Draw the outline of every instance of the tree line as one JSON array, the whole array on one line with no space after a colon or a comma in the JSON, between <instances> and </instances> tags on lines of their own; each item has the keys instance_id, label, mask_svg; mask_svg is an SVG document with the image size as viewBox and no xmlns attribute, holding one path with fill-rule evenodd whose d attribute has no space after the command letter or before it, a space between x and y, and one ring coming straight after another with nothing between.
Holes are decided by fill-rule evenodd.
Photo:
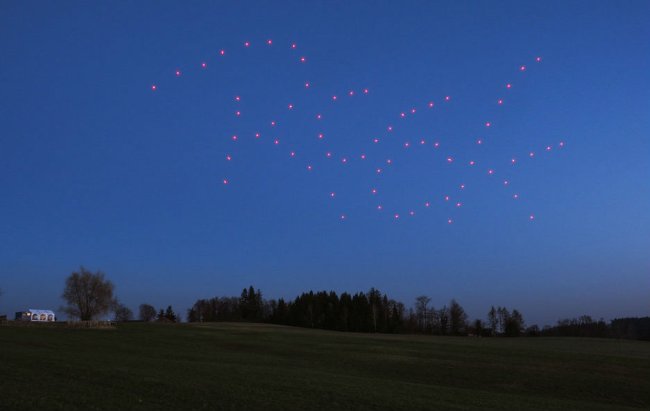
<instances>
[{"instance_id":1,"label":"tree line","mask_svg":"<svg viewBox=\"0 0 650 411\"><path fill-rule=\"evenodd\" d=\"M261 322L310 328L355 332L388 333L417 333L421 334L492 337L547 336L608 337L650 340L650 317L614 319L608 323L602 319L594 320L589 316L559 320L555 326L546 326L541 329L536 325L526 327L523 315L519 310L499 306L490 308L484 319L469 320L464 308L454 299L437 308L433 306L429 297L424 294L416 298L413 307L409 307L374 288L364 292L338 294L333 291L315 291L304 292L292 300L263 298L262 291L250 286L243 289L238 297L217 297L197 300L187 312L187 322L206 322L229 321ZM134 317L133 312L114 297L114 286L100 270L94 273L82 268L77 272L73 272L66 280L62 296L67 304L63 309L70 317L82 320L91 320L111 312L115 321L131 321ZM158 309L146 303L139 306L138 317L139 321L179 322L181 318L170 305L165 309Z\"/></svg>"},{"instance_id":2,"label":"tree line","mask_svg":"<svg viewBox=\"0 0 650 411\"><path fill-rule=\"evenodd\" d=\"M520 312L515 309L511 312L505 307L491 308L487 321L477 319L473 323L468 322L468 316L459 302L454 299L437 309L430 304L431 300L428 296L421 296L416 299L415 308L407 308L404 304L373 288L366 292L349 293L344 292L339 295L333 291L304 292L292 300L276 299L264 299L260 290L252 286L243 289L239 297L218 297L197 300L187 313L187 322L244 321L261 322L302 327L342 331L388 333L415 333L439 335L518 336L524 333L524 320Z\"/></svg>"}]
</instances>

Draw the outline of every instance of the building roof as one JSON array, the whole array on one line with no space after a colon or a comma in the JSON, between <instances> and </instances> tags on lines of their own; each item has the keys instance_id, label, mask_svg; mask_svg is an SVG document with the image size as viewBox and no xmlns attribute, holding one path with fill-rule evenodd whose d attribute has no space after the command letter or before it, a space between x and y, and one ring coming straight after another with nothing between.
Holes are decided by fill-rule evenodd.
<instances>
[{"instance_id":1,"label":"building roof","mask_svg":"<svg viewBox=\"0 0 650 411\"><path fill-rule=\"evenodd\" d=\"M56 314L51 310L35 309L31 309L31 308L26 311L30 312L32 315L36 314L41 315L39 314L54 315Z\"/></svg>"}]
</instances>

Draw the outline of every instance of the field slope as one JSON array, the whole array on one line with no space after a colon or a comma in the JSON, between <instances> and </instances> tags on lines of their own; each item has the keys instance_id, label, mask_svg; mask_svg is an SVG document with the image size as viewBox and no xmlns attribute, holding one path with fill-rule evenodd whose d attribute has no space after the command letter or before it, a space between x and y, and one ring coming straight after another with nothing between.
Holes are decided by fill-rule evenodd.
<instances>
[{"instance_id":1,"label":"field slope","mask_svg":"<svg viewBox=\"0 0 650 411\"><path fill-rule=\"evenodd\" d=\"M223 323L219 324L177 325L130 323L106 330L0 326L0 410L13 410L337 410L430 410L434 409L467 410L491 409L531 410L542 409L605 410L650 409L650 342L562 338L485 339L351 334L266 325Z\"/></svg>"}]
</instances>

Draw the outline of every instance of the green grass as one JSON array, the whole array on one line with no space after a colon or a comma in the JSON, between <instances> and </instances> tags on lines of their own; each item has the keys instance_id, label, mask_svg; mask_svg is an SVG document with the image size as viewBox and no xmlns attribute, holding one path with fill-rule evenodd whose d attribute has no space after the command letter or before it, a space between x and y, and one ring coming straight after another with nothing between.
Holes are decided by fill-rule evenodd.
<instances>
[{"instance_id":1,"label":"green grass","mask_svg":"<svg viewBox=\"0 0 650 411\"><path fill-rule=\"evenodd\" d=\"M493 409L531 410L542 409L603 410L650 409L650 342L591 339L553 338L489 339L355 334L301 329L268 325L230 323L191 325L138 324L134 323L107 330L24 327L0 327L0 410L287 410L378 410L382 409L427 410L436 409L475 410Z\"/></svg>"}]
</instances>

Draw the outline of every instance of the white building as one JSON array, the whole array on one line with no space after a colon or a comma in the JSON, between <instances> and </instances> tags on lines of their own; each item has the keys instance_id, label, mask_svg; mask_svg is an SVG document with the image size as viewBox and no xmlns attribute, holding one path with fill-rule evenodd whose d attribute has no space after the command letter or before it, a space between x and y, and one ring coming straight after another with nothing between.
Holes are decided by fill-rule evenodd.
<instances>
[{"instance_id":1,"label":"white building","mask_svg":"<svg viewBox=\"0 0 650 411\"><path fill-rule=\"evenodd\" d=\"M25 321L42 322L54 322L56 319L55 313L51 310L33 309L29 309L26 311L16 313L15 320Z\"/></svg>"}]
</instances>

